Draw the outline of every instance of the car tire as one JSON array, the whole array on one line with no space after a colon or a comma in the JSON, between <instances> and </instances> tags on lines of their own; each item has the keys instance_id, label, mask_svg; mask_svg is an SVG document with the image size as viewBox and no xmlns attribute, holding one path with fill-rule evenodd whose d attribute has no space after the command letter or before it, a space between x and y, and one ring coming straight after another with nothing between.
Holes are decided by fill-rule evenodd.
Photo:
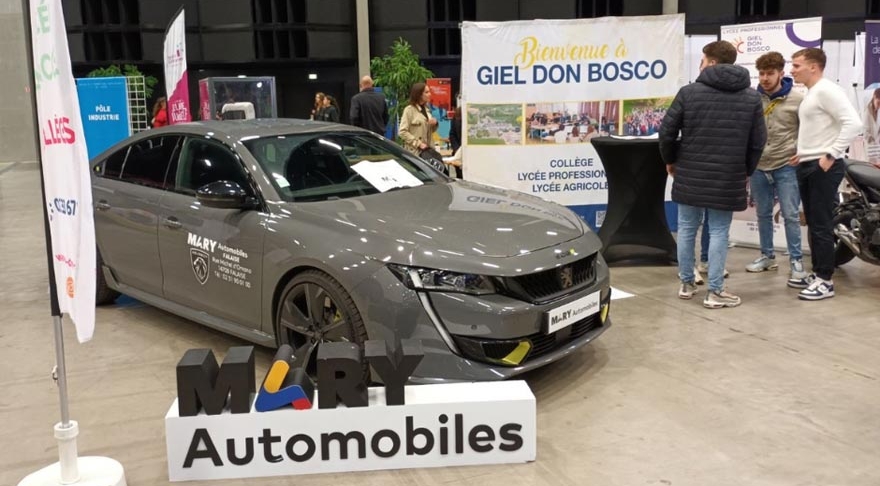
<instances>
[{"instance_id":1,"label":"car tire","mask_svg":"<svg viewBox=\"0 0 880 486\"><path fill-rule=\"evenodd\" d=\"M317 344L324 342L346 341L354 343L361 347L368 338L366 329L359 311L349 293L332 277L319 270L309 270L298 274L285 286L278 303L275 318L276 339L279 345L288 344L294 348L294 366L304 366L311 377L316 377L315 360L317 353ZM300 318L311 319L312 331L324 329L328 333L310 337L291 328L291 318L297 309L300 313ZM313 312L311 318L306 304L308 292L312 295L315 301L322 301L321 316L316 319ZM364 382L369 384L369 365L362 362ZM325 322L329 316L335 322ZM330 306L328 316L328 298Z\"/></svg>"},{"instance_id":2,"label":"car tire","mask_svg":"<svg viewBox=\"0 0 880 486\"><path fill-rule=\"evenodd\" d=\"M96 253L96 305L108 305L114 303L116 299L120 296L120 293L114 290L108 286L104 273L103 264L103 260L99 249Z\"/></svg>"}]
</instances>

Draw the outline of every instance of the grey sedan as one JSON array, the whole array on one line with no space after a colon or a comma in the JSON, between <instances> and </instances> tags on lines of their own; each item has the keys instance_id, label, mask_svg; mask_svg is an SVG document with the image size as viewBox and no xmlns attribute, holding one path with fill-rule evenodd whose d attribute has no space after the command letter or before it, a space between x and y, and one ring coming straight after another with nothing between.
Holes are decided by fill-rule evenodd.
<instances>
[{"instance_id":1,"label":"grey sedan","mask_svg":"<svg viewBox=\"0 0 880 486\"><path fill-rule=\"evenodd\" d=\"M505 379L565 357L600 335L611 325L609 271L600 253L600 240L577 216L564 207L513 191L450 179L386 139L349 126L293 120L250 120L183 124L140 133L110 148L91 162L99 262L98 302L111 303L120 292L175 314L264 346L292 345L301 364L313 367L316 345L328 341L422 339L425 357L411 378L416 382Z\"/></svg>"}]
</instances>

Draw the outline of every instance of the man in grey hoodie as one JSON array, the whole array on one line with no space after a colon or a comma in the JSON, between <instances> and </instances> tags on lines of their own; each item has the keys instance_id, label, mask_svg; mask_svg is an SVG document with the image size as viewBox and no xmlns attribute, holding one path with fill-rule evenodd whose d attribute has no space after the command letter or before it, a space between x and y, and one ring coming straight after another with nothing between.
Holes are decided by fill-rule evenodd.
<instances>
[{"instance_id":1,"label":"man in grey hoodie","mask_svg":"<svg viewBox=\"0 0 880 486\"><path fill-rule=\"evenodd\" d=\"M767 142L756 171L751 177L751 195L756 205L761 251L761 256L745 267L748 272L760 272L778 269L773 246L773 208L778 197L785 230L791 272L789 279L796 282L806 278L802 257L800 218L799 214L800 196L796 169L787 162L797 151L797 136L799 128L798 110L804 96L799 92L792 90L794 80L783 76L785 61L779 52L769 52L756 59L756 65L759 75L758 91L762 98L764 115L768 133Z\"/></svg>"}]
</instances>

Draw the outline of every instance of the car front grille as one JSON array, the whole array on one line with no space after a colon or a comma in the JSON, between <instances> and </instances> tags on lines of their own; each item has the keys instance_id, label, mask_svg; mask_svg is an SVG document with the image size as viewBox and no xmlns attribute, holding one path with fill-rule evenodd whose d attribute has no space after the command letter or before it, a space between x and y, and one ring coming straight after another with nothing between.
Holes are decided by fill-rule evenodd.
<instances>
[{"instance_id":1,"label":"car front grille","mask_svg":"<svg viewBox=\"0 0 880 486\"><path fill-rule=\"evenodd\" d=\"M532 344L532 349L526 360L526 362L547 354L558 348L578 339L597 327L601 326L600 316L597 313L552 334L536 333L528 337Z\"/></svg>"},{"instance_id":2,"label":"car front grille","mask_svg":"<svg viewBox=\"0 0 880 486\"><path fill-rule=\"evenodd\" d=\"M540 332L520 338L500 340L459 336L453 336L462 354L467 358L483 362L513 366L524 364L548 354L573 342L595 329L603 326L599 312L576 322L569 326L551 334ZM524 360L517 364L501 362L502 360L517 348L523 341L529 341L530 349Z\"/></svg>"},{"instance_id":3,"label":"car front grille","mask_svg":"<svg viewBox=\"0 0 880 486\"><path fill-rule=\"evenodd\" d=\"M596 276L596 264L598 252L567 265L535 273L521 276L501 278L501 292L511 297L528 302L539 304L551 301L594 283Z\"/></svg>"}]
</instances>

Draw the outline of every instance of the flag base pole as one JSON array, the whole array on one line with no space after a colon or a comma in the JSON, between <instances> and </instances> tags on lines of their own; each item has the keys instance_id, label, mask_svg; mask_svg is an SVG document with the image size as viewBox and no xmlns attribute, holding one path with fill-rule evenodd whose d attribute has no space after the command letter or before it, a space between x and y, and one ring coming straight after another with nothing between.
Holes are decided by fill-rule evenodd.
<instances>
[{"instance_id":1,"label":"flag base pole","mask_svg":"<svg viewBox=\"0 0 880 486\"><path fill-rule=\"evenodd\" d=\"M69 419L66 371L63 340L62 319L59 315L53 316L56 350L56 369L53 374L57 381L59 390L62 420L54 426L54 434L58 443L59 461L25 477L17 486L54 486L65 485L88 486L127 486L122 465L115 460L103 457L78 457L76 439L79 433L78 423Z\"/></svg>"},{"instance_id":2,"label":"flag base pole","mask_svg":"<svg viewBox=\"0 0 880 486\"><path fill-rule=\"evenodd\" d=\"M64 485L87 486L127 486L122 465L118 462L112 459L104 457L74 457L73 465L78 471L78 478L71 482L62 482L62 462L55 463L29 475L19 482L17 486L59 486Z\"/></svg>"}]
</instances>

